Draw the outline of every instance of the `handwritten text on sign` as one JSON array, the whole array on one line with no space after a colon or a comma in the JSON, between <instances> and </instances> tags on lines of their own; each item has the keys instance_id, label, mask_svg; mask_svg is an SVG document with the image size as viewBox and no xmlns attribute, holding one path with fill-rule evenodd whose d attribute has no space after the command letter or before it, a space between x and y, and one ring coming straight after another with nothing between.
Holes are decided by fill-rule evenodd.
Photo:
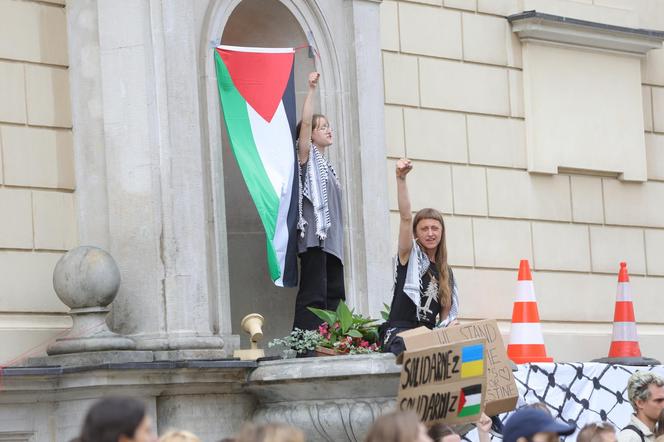
<instances>
[{"instance_id":1,"label":"handwritten text on sign","mask_svg":"<svg viewBox=\"0 0 664 442\"><path fill-rule=\"evenodd\" d=\"M434 346L404 353L398 399L399 409L415 411L423 422L430 424L437 422L460 423L476 420L481 412L483 403L482 399L485 386L485 356L486 340L481 339Z\"/></svg>"},{"instance_id":2,"label":"handwritten text on sign","mask_svg":"<svg viewBox=\"0 0 664 442\"><path fill-rule=\"evenodd\" d=\"M518 392L499 329L495 320L482 320L463 325L434 330L418 329L408 332L404 339L407 349L419 349L444 344L449 344L469 339L486 338L486 368L487 382L485 394L486 402L486 414L493 415L515 409Z\"/></svg>"}]
</instances>

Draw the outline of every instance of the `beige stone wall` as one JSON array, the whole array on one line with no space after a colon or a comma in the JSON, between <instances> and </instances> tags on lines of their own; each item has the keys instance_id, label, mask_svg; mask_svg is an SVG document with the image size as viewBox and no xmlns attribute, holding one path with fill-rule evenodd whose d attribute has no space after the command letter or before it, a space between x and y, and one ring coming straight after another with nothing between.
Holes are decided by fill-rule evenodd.
<instances>
[{"instance_id":1,"label":"beige stone wall","mask_svg":"<svg viewBox=\"0 0 664 442\"><path fill-rule=\"evenodd\" d=\"M52 271L63 251L74 247L77 242L74 191L75 187L69 90L65 0L30 1L20 0L0 0L0 214L0 349L0 366L15 358L25 356L33 349L36 353L43 352L41 345L71 325L68 317L62 313L68 310L58 299L52 288Z\"/></svg>"},{"instance_id":2,"label":"beige stone wall","mask_svg":"<svg viewBox=\"0 0 664 442\"><path fill-rule=\"evenodd\" d=\"M448 250L460 287L462 317L468 319L491 317L499 319L503 330L508 332L519 260L526 257L531 263L548 352L558 361L588 360L608 354L619 261L627 260L634 291L636 313L643 354L664 359L664 322L660 309L664 286L664 91L664 49L651 51L641 64L648 182L630 183L613 176L561 173L546 175L528 173L524 110L522 47L504 16L530 9L606 23L664 30L664 12L657 0L587 0L578 2L558 0L384 0L380 10L383 54L391 222L395 246L397 219L394 173L395 160L404 155L414 160L415 168L409 179L414 209L433 205L446 215Z\"/></svg>"}]
</instances>

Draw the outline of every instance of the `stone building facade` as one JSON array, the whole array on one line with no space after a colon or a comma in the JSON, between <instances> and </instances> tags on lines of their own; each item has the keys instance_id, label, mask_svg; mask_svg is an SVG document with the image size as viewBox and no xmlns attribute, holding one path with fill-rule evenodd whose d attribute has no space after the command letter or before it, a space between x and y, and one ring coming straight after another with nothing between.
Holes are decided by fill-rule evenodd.
<instances>
[{"instance_id":1,"label":"stone building facade","mask_svg":"<svg viewBox=\"0 0 664 442\"><path fill-rule=\"evenodd\" d=\"M380 7L385 99L386 140L389 176L397 158L406 155L416 161L412 179L413 207L434 206L446 213L448 252L459 282L464 319L494 317L501 321L503 331L508 332L519 259L530 259L547 348L555 360L578 361L604 356L609 345L619 261L627 261L634 292L636 317L643 353L661 358L663 332L658 303L664 289L664 210L659 202L664 195L664 53L645 42L642 50L625 44L617 28L664 30L664 5L656 1L626 0L541 1L533 0L439 0L399 1L385 0ZM518 20L511 23L504 17L529 11L592 22L586 27L566 28L544 21L539 32L518 31ZM389 179L392 237L396 237L397 217L394 180Z\"/></svg>"},{"instance_id":2,"label":"stone building facade","mask_svg":"<svg viewBox=\"0 0 664 442\"><path fill-rule=\"evenodd\" d=\"M642 350L648 356L664 358L658 299L664 289L664 53L660 30L664 30L664 6L656 0L69 0L0 0L0 209L0 365L7 366L44 353L47 344L71 327L68 309L55 295L51 282L56 261L76 245L94 245L109 250L119 265L123 281L109 321L114 331L132 338L140 351L154 352L163 360L225 357L238 343L240 318L251 311L266 314L266 338L286 335L291 323L295 291L275 288L267 277L260 225L225 141L211 55L214 44L300 46L310 31L321 55L316 61L298 52L296 74L298 100L303 98L305 73L314 68L322 72L319 106L335 125L337 142L330 153L345 189L347 286L351 305L374 316L389 299L397 217L393 173L395 159L406 155L415 161L410 180L414 208L433 206L445 214L450 260L460 287L462 319L497 318L508 333L519 259L531 260L548 353L558 361L582 361L607 355L619 261L628 261Z\"/></svg>"}]
</instances>

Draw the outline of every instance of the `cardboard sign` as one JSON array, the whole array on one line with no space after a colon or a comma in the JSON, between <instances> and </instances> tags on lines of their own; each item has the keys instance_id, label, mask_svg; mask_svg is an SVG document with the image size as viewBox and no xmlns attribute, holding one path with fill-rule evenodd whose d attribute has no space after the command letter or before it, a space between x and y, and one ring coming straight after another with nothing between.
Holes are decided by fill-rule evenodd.
<instances>
[{"instance_id":1,"label":"cardboard sign","mask_svg":"<svg viewBox=\"0 0 664 442\"><path fill-rule=\"evenodd\" d=\"M513 410L516 406L518 395L516 383L507 356L505 348L496 320L482 320L458 326L431 330L424 327L406 331L399 334L404 340L406 348L411 351L443 344L448 344L468 339L483 338L487 340L486 357L486 402L485 413L490 416ZM405 353L397 358L397 363L401 363Z\"/></svg>"},{"instance_id":2,"label":"cardboard sign","mask_svg":"<svg viewBox=\"0 0 664 442\"><path fill-rule=\"evenodd\" d=\"M428 425L440 422L451 424L460 424L478 421L484 409L484 400L486 389L486 339L476 339L443 345L437 345L404 353L397 404L401 410L414 410L422 422Z\"/></svg>"}]
</instances>

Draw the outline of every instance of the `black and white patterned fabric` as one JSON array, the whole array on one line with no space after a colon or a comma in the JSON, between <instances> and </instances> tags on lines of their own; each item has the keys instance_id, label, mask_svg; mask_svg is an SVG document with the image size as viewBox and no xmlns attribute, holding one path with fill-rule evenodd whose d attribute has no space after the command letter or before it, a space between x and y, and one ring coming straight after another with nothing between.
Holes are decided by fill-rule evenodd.
<instances>
[{"instance_id":1,"label":"black and white patterned fabric","mask_svg":"<svg viewBox=\"0 0 664 442\"><path fill-rule=\"evenodd\" d=\"M618 431L628 424L633 411L626 392L627 382L632 373L636 371L652 371L664 377L664 365L638 367L595 363L541 363L519 365L519 370L515 374L519 395L518 407L535 402L544 402L556 419L575 424L578 430L588 423L603 421L613 424ZM473 430L465 435L464 439L477 442L477 431ZM563 439L567 442L575 442L577 432ZM506 413L499 416L503 423L508 419L511 413ZM493 440L500 440L495 436Z\"/></svg>"}]
</instances>

